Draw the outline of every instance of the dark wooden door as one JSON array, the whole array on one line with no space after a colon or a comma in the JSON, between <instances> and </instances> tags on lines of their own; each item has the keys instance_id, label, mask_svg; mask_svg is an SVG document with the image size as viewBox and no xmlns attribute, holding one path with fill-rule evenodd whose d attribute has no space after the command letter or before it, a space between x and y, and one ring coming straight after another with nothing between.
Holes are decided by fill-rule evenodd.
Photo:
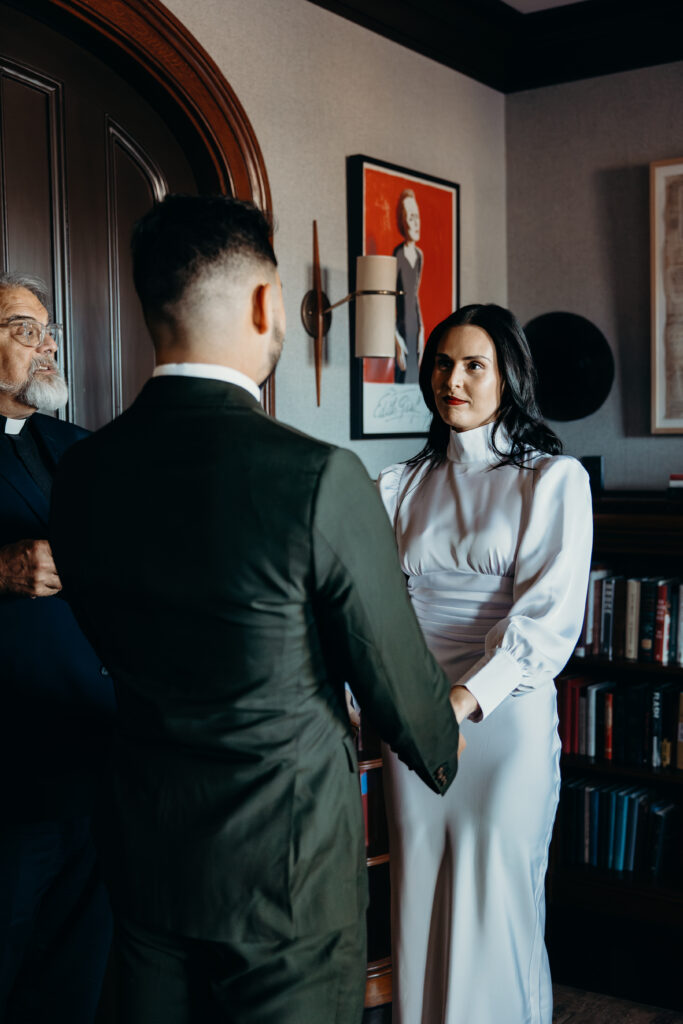
<instances>
[{"instance_id":1,"label":"dark wooden door","mask_svg":"<svg viewBox=\"0 0 683 1024\"><path fill-rule=\"evenodd\" d=\"M197 182L184 151L160 115L122 78L85 49L36 20L0 2L0 268L39 274L51 286L54 318L65 325L64 351L59 354L69 382L70 400L65 416L91 430L105 423L130 403L153 368L153 353L132 284L128 243L133 223L153 202L168 191L197 193Z\"/></svg>"}]
</instances>

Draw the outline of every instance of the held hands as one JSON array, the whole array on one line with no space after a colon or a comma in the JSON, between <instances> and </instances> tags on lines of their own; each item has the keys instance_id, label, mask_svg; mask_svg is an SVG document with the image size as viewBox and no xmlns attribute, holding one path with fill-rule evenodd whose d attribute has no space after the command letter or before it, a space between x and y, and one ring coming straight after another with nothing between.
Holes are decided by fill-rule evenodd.
<instances>
[{"instance_id":1,"label":"held hands","mask_svg":"<svg viewBox=\"0 0 683 1024\"><path fill-rule=\"evenodd\" d=\"M0 548L0 593L31 597L51 596L59 592L62 587L52 555L50 544L46 539L38 540L22 540Z\"/></svg>"},{"instance_id":2,"label":"held hands","mask_svg":"<svg viewBox=\"0 0 683 1024\"><path fill-rule=\"evenodd\" d=\"M480 707L478 702L471 692L465 686L453 686L450 692L450 702L459 726L465 718L477 715L480 711ZM460 756L466 745L462 732L459 741L458 756Z\"/></svg>"}]
</instances>

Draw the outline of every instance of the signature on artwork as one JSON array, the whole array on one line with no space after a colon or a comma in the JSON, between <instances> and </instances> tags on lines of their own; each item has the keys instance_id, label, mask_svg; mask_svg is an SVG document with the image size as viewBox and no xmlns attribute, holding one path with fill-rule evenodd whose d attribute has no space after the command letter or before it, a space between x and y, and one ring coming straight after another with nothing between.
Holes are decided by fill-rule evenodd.
<instances>
[{"instance_id":1,"label":"signature on artwork","mask_svg":"<svg viewBox=\"0 0 683 1024\"><path fill-rule=\"evenodd\" d=\"M424 418L424 404L419 390L407 391L405 386L399 386L386 390L376 405L374 411L374 418L386 421L394 421L417 416Z\"/></svg>"}]
</instances>

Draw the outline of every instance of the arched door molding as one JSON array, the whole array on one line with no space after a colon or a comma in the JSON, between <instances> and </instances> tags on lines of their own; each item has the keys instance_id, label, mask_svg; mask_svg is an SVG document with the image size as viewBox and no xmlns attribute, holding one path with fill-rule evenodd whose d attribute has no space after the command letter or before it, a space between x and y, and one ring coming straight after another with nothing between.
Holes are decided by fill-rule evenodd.
<instances>
[{"instance_id":1,"label":"arched door molding","mask_svg":"<svg viewBox=\"0 0 683 1024\"><path fill-rule=\"evenodd\" d=\"M250 122L236 95L215 62L179 20L158 0L5 0L51 25L58 31L76 40L128 77L131 82L164 117L184 148L201 190L207 193L222 192L252 201L266 211L272 210L270 189L262 153ZM274 381L271 376L264 390L264 402L267 412L274 413Z\"/></svg>"}]
</instances>

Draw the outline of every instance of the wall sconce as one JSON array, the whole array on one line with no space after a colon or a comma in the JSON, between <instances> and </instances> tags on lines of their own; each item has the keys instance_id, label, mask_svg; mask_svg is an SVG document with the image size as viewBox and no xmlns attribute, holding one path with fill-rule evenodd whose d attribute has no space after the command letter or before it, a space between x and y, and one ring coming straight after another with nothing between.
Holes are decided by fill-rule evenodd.
<instances>
[{"instance_id":1,"label":"wall sconce","mask_svg":"<svg viewBox=\"0 0 683 1024\"><path fill-rule=\"evenodd\" d=\"M307 332L314 340L314 353L317 405L320 406L323 339L328 332L331 324L331 310L355 298L356 302L355 337L355 356L360 358L373 357L393 357L395 352L396 296L403 293L396 291L397 261L393 256L358 256L356 263L356 290L334 304L330 304L328 297L322 290L318 242L317 223L313 220L313 288L304 295L301 307L302 322Z\"/></svg>"}]
</instances>

